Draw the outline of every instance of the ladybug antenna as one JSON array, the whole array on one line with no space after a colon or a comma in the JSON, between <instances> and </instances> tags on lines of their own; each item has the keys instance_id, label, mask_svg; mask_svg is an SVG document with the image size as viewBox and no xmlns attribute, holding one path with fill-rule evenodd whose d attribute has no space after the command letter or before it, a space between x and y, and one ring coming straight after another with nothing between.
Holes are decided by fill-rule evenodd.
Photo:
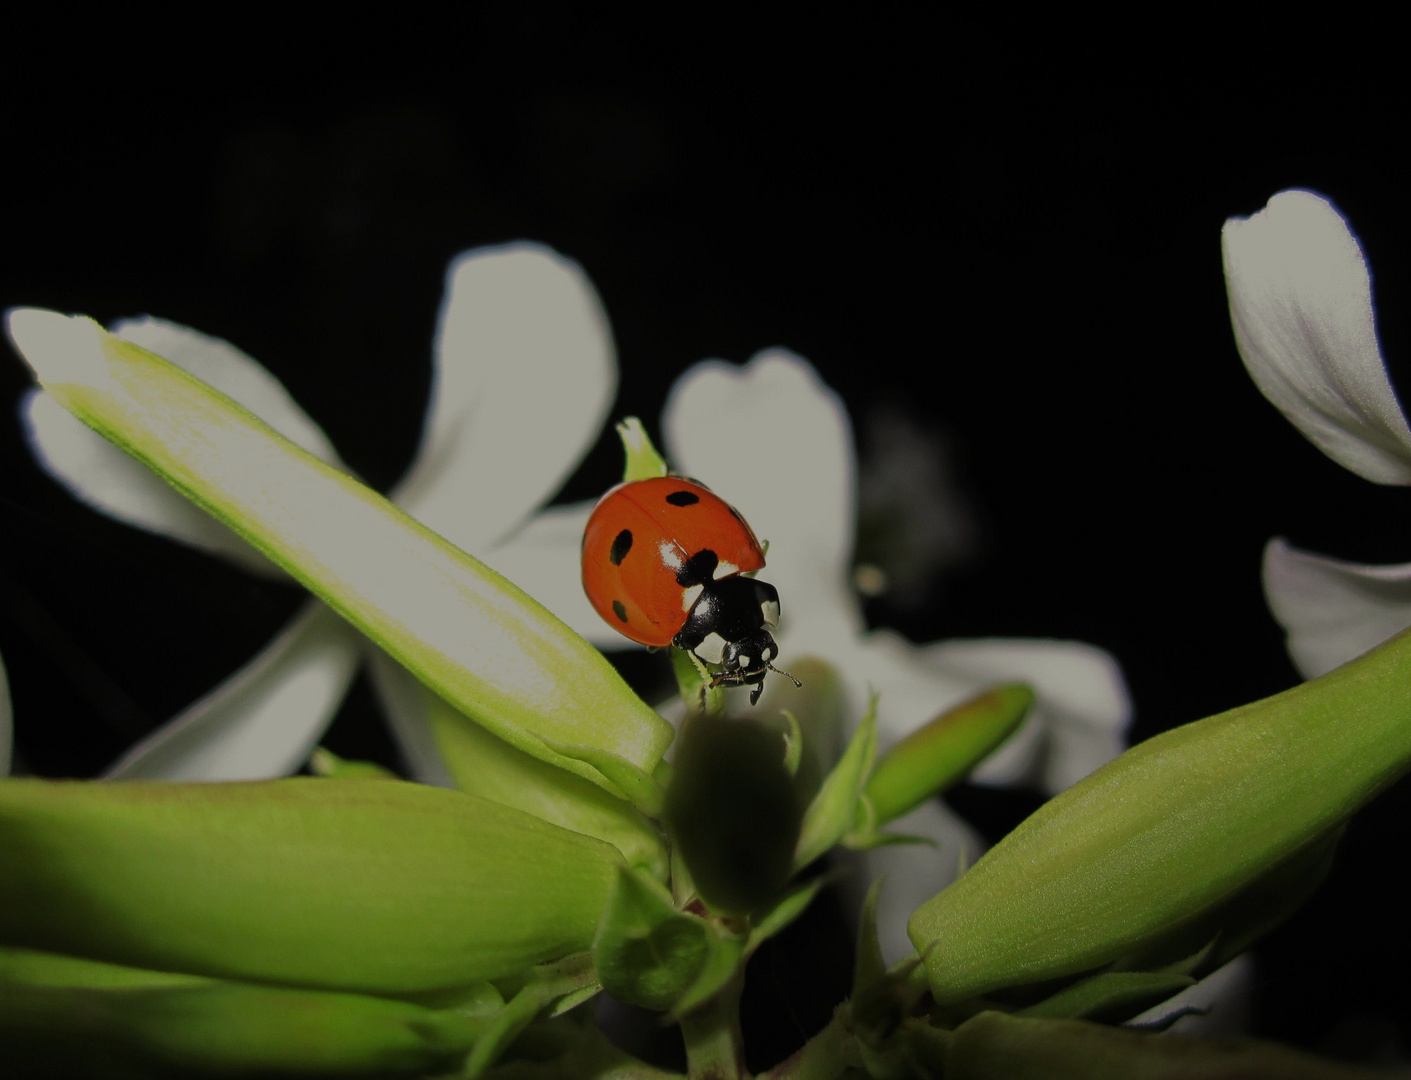
<instances>
[{"instance_id":1,"label":"ladybug antenna","mask_svg":"<svg viewBox=\"0 0 1411 1080\"><path fill-rule=\"evenodd\" d=\"M765 666L771 671L788 678L792 681L797 688L802 688L802 682L790 673L782 669L775 667L773 664L766 661Z\"/></svg>"}]
</instances>

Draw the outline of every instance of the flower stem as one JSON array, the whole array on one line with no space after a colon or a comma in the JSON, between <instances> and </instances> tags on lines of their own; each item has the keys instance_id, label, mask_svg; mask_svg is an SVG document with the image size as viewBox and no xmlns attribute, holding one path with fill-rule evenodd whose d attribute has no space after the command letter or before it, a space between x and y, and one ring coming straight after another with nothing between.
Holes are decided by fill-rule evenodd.
<instances>
[{"instance_id":1,"label":"flower stem","mask_svg":"<svg viewBox=\"0 0 1411 1080\"><path fill-rule=\"evenodd\" d=\"M699 1007L681 1017L680 1026L687 1054L687 1075L690 1080L750 1080L745 1060L738 1008L743 984L742 976L738 975Z\"/></svg>"}]
</instances>

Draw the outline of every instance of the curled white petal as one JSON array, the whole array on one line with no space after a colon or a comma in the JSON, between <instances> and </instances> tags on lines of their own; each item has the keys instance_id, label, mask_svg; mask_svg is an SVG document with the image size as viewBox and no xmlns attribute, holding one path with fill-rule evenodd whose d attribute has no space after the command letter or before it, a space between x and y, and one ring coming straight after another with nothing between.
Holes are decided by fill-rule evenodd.
<instances>
[{"instance_id":1,"label":"curled white petal","mask_svg":"<svg viewBox=\"0 0 1411 1080\"><path fill-rule=\"evenodd\" d=\"M47 392L36 388L27 392L19 409L31 451L41 466L79 500L110 517L226 559L262 577L287 580L286 575L236 533L201 510L137 461L64 410Z\"/></svg>"},{"instance_id":2,"label":"curled white petal","mask_svg":"<svg viewBox=\"0 0 1411 1080\"><path fill-rule=\"evenodd\" d=\"M1210 1038L1226 1038L1246 1034L1249 1025L1251 1001L1255 974L1254 963L1249 954L1242 954L1166 1001L1129 1020L1130 1026L1161 1025L1174 1014L1193 1009L1201 1011L1188 1013L1177 1019L1171 1029L1182 1033Z\"/></svg>"},{"instance_id":3,"label":"curled white petal","mask_svg":"<svg viewBox=\"0 0 1411 1080\"><path fill-rule=\"evenodd\" d=\"M1310 440L1333 459L1372 482L1411 485L1411 430L1390 384L1377 341L1368 268L1357 240L1330 202L1308 191L1286 191L1274 196L1265 209L1246 219L1228 219L1223 230L1224 265L1232 322L1240 354L1259 389Z\"/></svg>"},{"instance_id":4,"label":"curled white petal","mask_svg":"<svg viewBox=\"0 0 1411 1080\"><path fill-rule=\"evenodd\" d=\"M299 614L255 659L177 717L139 743L108 771L107 778L129 780L231 781L275 778L295 772L308 758L338 708L356 672L360 656L359 635L322 603L310 600Z\"/></svg>"},{"instance_id":5,"label":"curled white petal","mask_svg":"<svg viewBox=\"0 0 1411 1080\"><path fill-rule=\"evenodd\" d=\"M526 516L556 491L600 432L616 389L616 361L609 326L599 298L579 265L542 246L522 243L468 252L450 266L438 333L433 395L417 460L393 497L400 507L463 549L478 555L519 526Z\"/></svg>"},{"instance_id":6,"label":"curled white petal","mask_svg":"<svg viewBox=\"0 0 1411 1080\"><path fill-rule=\"evenodd\" d=\"M1277 538L1269 542L1264 554L1263 575L1266 598L1273 614L1286 633L1288 652L1303 677L1313 679L1378 645L1411 624L1411 564L1395 566L1373 566L1340 561L1302 551Z\"/></svg>"}]
</instances>

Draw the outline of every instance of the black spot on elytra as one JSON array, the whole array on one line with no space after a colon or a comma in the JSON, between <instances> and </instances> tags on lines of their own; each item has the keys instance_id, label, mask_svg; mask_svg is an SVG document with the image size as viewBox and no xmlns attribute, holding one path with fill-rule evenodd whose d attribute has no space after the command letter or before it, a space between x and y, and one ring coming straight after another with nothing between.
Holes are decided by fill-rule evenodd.
<instances>
[{"instance_id":1,"label":"black spot on elytra","mask_svg":"<svg viewBox=\"0 0 1411 1080\"><path fill-rule=\"evenodd\" d=\"M695 504L699 502L699 496L692 492L687 490L679 490L668 494L665 498L668 503L675 506L683 507Z\"/></svg>"},{"instance_id":2,"label":"black spot on elytra","mask_svg":"<svg viewBox=\"0 0 1411 1080\"><path fill-rule=\"evenodd\" d=\"M709 583L719 562L717 554L711 549L702 549L689 557L676 573L677 583L684 587Z\"/></svg>"},{"instance_id":3,"label":"black spot on elytra","mask_svg":"<svg viewBox=\"0 0 1411 1080\"><path fill-rule=\"evenodd\" d=\"M612 543L609 554L609 558L612 564L616 566L620 565L632 547L633 541L632 533L628 530L624 529L617 534Z\"/></svg>"},{"instance_id":4,"label":"black spot on elytra","mask_svg":"<svg viewBox=\"0 0 1411 1080\"><path fill-rule=\"evenodd\" d=\"M621 601L613 600L612 607L614 613L619 620L625 624L628 620L627 612Z\"/></svg>"}]
</instances>

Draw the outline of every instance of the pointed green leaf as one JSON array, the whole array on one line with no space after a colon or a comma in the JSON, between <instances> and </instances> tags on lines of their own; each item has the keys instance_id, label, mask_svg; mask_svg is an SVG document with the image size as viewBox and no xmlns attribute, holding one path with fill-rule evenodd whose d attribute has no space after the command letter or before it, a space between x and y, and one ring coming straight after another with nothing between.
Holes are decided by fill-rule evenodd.
<instances>
[{"instance_id":1,"label":"pointed green leaf","mask_svg":"<svg viewBox=\"0 0 1411 1080\"><path fill-rule=\"evenodd\" d=\"M856 1000L873 984L881 980L886 975L886 965L882 955L877 930L876 911L883 880L879 878L873 881L865 896L859 918L853 983L851 997Z\"/></svg>"},{"instance_id":2,"label":"pointed green leaf","mask_svg":"<svg viewBox=\"0 0 1411 1080\"><path fill-rule=\"evenodd\" d=\"M1131 1017L1194 984L1196 980L1188 975L1165 972L1131 972L1102 973L1080 981L1034 1005L1018 1010L1015 1015L1034 1018L1071 1019L1083 1018L1104 1021L1120 1021Z\"/></svg>"},{"instance_id":3,"label":"pointed green leaf","mask_svg":"<svg viewBox=\"0 0 1411 1080\"><path fill-rule=\"evenodd\" d=\"M902 740L879 759L867 783L866 792L875 809L878 823L893 820L963 778L1023 722L1036 696L1027 684L1010 684L987 691L943 713Z\"/></svg>"},{"instance_id":4,"label":"pointed green leaf","mask_svg":"<svg viewBox=\"0 0 1411 1080\"><path fill-rule=\"evenodd\" d=\"M141 782L104 784L18 779L0 783L0 942L154 969L325 988L400 995L450 989L504 976L589 946L621 858L611 846L492 802L449 791L393 781L296 778L279 781L189 785Z\"/></svg>"},{"instance_id":5,"label":"pointed green leaf","mask_svg":"<svg viewBox=\"0 0 1411 1080\"><path fill-rule=\"evenodd\" d=\"M876 697L874 693L867 710L842 757L827 777L805 813L794 859L794 868L801 868L822 855L853 829L858 813L859 801L874 761L876 748Z\"/></svg>"},{"instance_id":6,"label":"pointed green leaf","mask_svg":"<svg viewBox=\"0 0 1411 1080\"><path fill-rule=\"evenodd\" d=\"M767 908L753 916L745 947L745 956L749 956L766 940L782 931L803 913L815 898L823 886L831 880L828 875L822 875L793 887Z\"/></svg>"},{"instance_id":7,"label":"pointed green leaf","mask_svg":"<svg viewBox=\"0 0 1411 1080\"><path fill-rule=\"evenodd\" d=\"M650 773L673 737L671 726L635 696L601 654L521 590L423 526L378 494L285 439L233 401L152 353L110 335L91 320L24 308L10 313L10 335L46 390L70 412L139 460L294 576L454 706L524 751L635 800L598 767L550 748L588 744L638 773Z\"/></svg>"},{"instance_id":8,"label":"pointed green leaf","mask_svg":"<svg viewBox=\"0 0 1411 1080\"><path fill-rule=\"evenodd\" d=\"M628 482L665 476L670 472L667 464L656 449L638 417L626 417L615 428L623 445L625 456L623 481Z\"/></svg>"},{"instance_id":9,"label":"pointed green leaf","mask_svg":"<svg viewBox=\"0 0 1411 1080\"><path fill-rule=\"evenodd\" d=\"M1405 674L1411 667L1411 634L1405 633L1331 673L1284 693L1174 730L1142 743L1046 804L979 860L962 878L914 912L908 925L912 941L923 955L936 1000L952 1002L1003 987L1081 973L1133 953L1235 897L1267 873L1339 825L1351 813L1411 767L1411 702Z\"/></svg>"}]
</instances>

